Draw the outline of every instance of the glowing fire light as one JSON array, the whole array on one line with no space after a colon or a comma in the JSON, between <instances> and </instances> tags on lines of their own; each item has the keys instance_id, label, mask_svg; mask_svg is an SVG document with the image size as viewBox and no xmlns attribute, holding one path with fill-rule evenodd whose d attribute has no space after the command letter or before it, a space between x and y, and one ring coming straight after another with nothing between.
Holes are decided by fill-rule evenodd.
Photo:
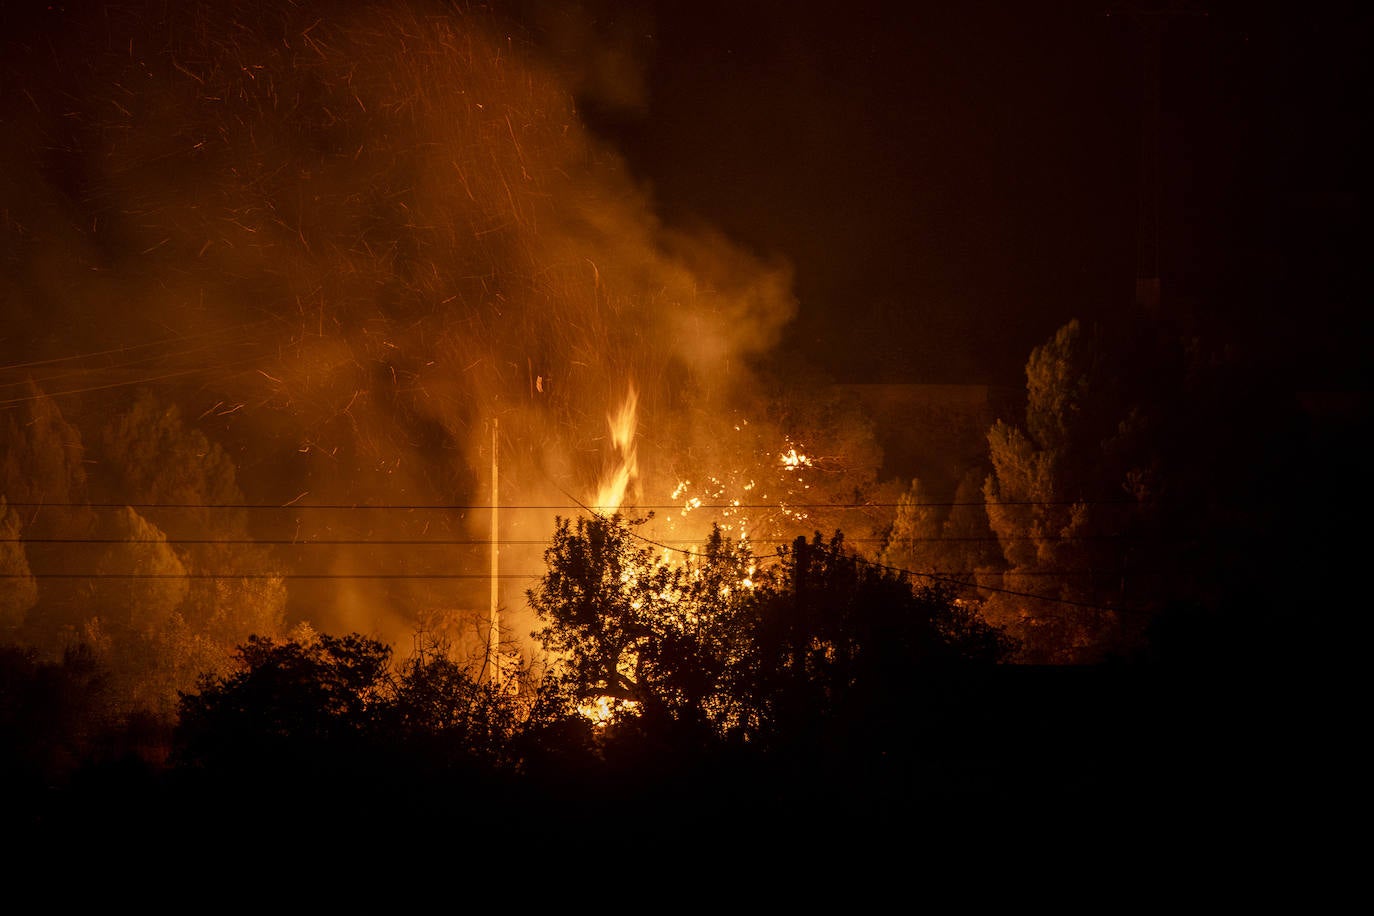
<instances>
[{"instance_id":1,"label":"glowing fire light","mask_svg":"<svg viewBox=\"0 0 1374 916\"><path fill-rule=\"evenodd\" d=\"M780 457L784 470L789 471L794 471L804 467L812 467L812 460L807 456L798 452L794 446L787 451L781 454Z\"/></svg>"},{"instance_id":2,"label":"glowing fire light","mask_svg":"<svg viewBox=\"0 0 1374 916\"><path fill-rule=\"evenodd\" d=\"M591 721L596 728L603 728L619 716L637 714L638 703L636 701L619 699L608 696L600 696L588 702L579 705L578 712Z\"/></svg>"},{"instance_id":3,"label":"glowing fire light","mask_svg":"<svg viewBox=\"0 0 1374 916\"><path fill-rule=\"evenodd\" d=\"M597 510L610 515L621 507L631 484L638 475L638 466L635 441L638 397L635 387L631 383L625 400L617 412L607 416L612 445L619 457L617 464L601 483L594 504Z\"/></svg>"}]
</instances>

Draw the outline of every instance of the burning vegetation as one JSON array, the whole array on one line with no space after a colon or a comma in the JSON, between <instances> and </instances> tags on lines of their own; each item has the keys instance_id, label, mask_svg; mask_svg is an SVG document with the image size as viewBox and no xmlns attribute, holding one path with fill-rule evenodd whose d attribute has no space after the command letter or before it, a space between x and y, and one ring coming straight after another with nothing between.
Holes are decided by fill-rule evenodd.
<instances>
[{"instance_id":1,"label":"burning vegetation","mask_svg":"<svg viewBox=\"0 0 1374 916\"><path fill-rule=\"evenodd\" d=\"M91 15L51 11L11 37L5 65L4 384L5 524L25 546L4 548L18 585L5 604L15 638L53 652L82 640L139 660L175 655L155 692L170 702L196 669L228 665L234 646L253 632L280 636L296 624L373 633L402 645L419 626L470 643L498 603L504 634L524 649L534 619L523 602L558 514L619 509L656 514L646 534L676 548L703 540L714 524L750 543L783 542L823 521L809 503L845 502L846 529L875 494L876 451L861 430L812 467L789 439L789 406L762 365L794 310L787 265L758 259L717 236L665 227L617 157L582 127L566 73L549 63L522 28L490 11L420 1L351 6L238 2L119 6ZM816 424L804 433L815 444L834 429ZM828 490L801 472L833 475ZM494 531L488 505L502 506Z\"/></svg>"},{"instance_id":2,"label":"burning vegetation","mask_svg":"<svg viewBox=\"0 0 1374 916\"><path fill-rule=\"evenodd\" d=\"M298 632L359 632L463 659L501 687L569 663L579 703L693 709L725 731L748 729L759 714L719 697L719 683L677 684L664 647L697 646L678 662L723 671L740 660L725 644L697 651L777 582L811 540L913 585L947 589L967 619L1016 638L1020 662L1089 662L1140 648L1164 596L1207 602L1217 593L1191 588L1207 519L1240 517L1194 474L1177 443L1221 436L1179 420L1179 405L1231 408L1213 387L1218 361L1194 340L1164 342L1159 328L1110 336L1072 322L1030 356L1025 413L996 423L954 492L934 492L922 480L885 479L873 422L852 399L774 351L795 309L789 266L754 255L716 234L664 225L649 193L582 123L571 87L587 76L562 70L517 21L458 4L125 4L91 16L54 9L16 30L3 65L3 374L0 378L0 615L9 641L56 657L79 648L110 666L122 707L168 715L200 675L231 672L248 637L283 640Z\"/></svg>"}]
</instances>

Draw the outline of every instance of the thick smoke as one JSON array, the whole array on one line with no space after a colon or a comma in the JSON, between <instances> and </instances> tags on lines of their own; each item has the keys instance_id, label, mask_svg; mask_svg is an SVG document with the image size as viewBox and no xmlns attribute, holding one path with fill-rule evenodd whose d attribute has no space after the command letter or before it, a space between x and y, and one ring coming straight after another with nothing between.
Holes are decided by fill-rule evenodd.
<instances>
[{"instance_id":1,"label":"thick smoke","mask_svg":"<svg viewBox=\"0 0 1374 916\"><path fill-rule=\"evenodd\" d=\"M636 104L633 62L614 57L564 78L526 32L495 14L448 5L204 2L126 4L86 14L49 10L10 29L4 90L2 410L22 404L30 377L93 442L95 426L149 387L232 456L246 503L292 507L252 512L250 530L265 540L486 539L493 447L498 449L503 538L536 543L503 551L503 573L535 573L555 509L590 501L611 452L606 420L636 388L642 474L668 480L672 462L757 408L750 362L772 348L794 309L787 265L762 262L718 237L666 228L614 152L596 141L579 120L574 90L594 91L620 105ZM481 607L486 602L486 545L444 547L344 545L285 554L283 561L315 574L473 574L471 579L322 580L292 585L294 612L326 628L350 627L400 640L424 609ZM503 601L514 610L526 581L503 579ZM306 506L369 506L355 513ZM574 30L559 40L590 41Z\"/></svg>"}]
</instances>

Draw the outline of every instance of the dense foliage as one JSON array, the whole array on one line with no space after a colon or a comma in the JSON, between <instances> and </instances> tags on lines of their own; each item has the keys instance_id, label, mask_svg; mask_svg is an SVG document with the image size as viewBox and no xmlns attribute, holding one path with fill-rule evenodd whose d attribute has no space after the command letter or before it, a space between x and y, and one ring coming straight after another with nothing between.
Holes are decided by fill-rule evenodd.
<instances>
[{"instance_id":1,"label":"dense foliage","mask_svg":"<svg viewBox=\"0 0 1374 916\"><path fill-rule=\"evenodd\" d=\"M1010 649L1005 640L959 608L945 591L921 588L848 552L841 537L797 541L767 564L716 531L699 550L674 562L640 539L634 524L617 516L560 521L547 553L548 570L530 597L543 625L536 635L550 655L538 672L527 668L505 683L484 676L480 659L462 659L436 645L397 665L387 644L355 633L340 637L301 630L288 637L253 636L239 647L232 669L205 673L194 691L183 693L166 770L186 789L228 806L256 806L289 798L316 819L329 817L324 799L345 792L375 811L390 810L382 798L401 783L438 805L505 817L491 806L518 784L519 806L615 799L678 805L691 817L763 780L790 797L825 772L898 760L915 753L923 741L922 692L935 672L992 668Z\"/></svg>"},{"instance_id":2,"label":"dense foliage","mask_svg":"<svg viewBox=\"0 0 1374 916\"><path fill-rule=\"evenodd\" d=\"M716 529L700 551L668 558L621 517L561 520L546 556L549 570L529 599L544 626L535 637L561 660L550 683L568 697L570 708L609 698L626 715L745 742L786 742L826 721L852 729L879 729L909 693L911 672L934 666L995 663L1010 654L1011 643L957 604L951 590L920 586L845 549L842 536L798 540L778 552L775 563L760 567L746 545L728 540Z\"/></svg>"}]
</instances>

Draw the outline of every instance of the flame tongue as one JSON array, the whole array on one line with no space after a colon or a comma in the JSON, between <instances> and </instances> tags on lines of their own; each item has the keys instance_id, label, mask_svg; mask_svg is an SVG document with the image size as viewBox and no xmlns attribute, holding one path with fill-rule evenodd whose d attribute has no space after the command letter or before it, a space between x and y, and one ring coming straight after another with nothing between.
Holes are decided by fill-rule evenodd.
<instances>
[{"instance_id":1,"label":"flame tongue","mask_svg":"<svg viewBox=\"0 0 1374 916\"><path fill-rule=\"evenodd\" d=\"M617 412L607 416L611 439L617 458L616 464L603 478L599 486L594 506L600 512L610 514L620 509L630 486L638 474L635 440L637 425L637 390L630 384L626 398Z\"/></svg>"}]
</instances>

